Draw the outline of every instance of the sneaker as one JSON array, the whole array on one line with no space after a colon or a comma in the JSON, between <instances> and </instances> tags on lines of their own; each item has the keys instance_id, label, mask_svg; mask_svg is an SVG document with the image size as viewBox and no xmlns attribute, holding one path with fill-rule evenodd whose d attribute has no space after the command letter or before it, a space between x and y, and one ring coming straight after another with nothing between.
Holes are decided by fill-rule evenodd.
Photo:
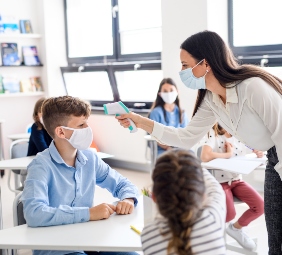
<instances>
[{"instance_id":1,"label":"sneaker","mask_svg":"<svg viewBox=\"0 0 282 255\"><path fill-rule=\"evenodd\" d=\"M237 230L237 229L233 227L233 223L229 223L228 227L226 229L226 233L233 238L245 249L252 251L256 250L257 246L257 245L246 233L243 228Z\"/></svg>"}]
</instances>

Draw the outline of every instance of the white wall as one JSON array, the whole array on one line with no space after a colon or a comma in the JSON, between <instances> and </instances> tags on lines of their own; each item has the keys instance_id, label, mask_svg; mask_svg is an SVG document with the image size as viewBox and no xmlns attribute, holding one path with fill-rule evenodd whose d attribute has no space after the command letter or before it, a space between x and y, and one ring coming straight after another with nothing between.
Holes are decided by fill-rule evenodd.
<instances>
[{"instance_id":1,"label":"white wall","mask_svg":"<svg viewBox=\"0 0 282 255\"><path fill-rule=\"evenodd\" d=\"M162 62L162 66L165 77L171 77L177 82L179 89L181 102L190 117L193 110L196 95L196 91L188 90L181 82L178 73L181 68L179 57L179 49L180 45L186 38L194 33L207 29L211 29L223 34L227 25L227 14L226 0L213 0L213 5L207 0L199 0L195 1L187 0L162 0L163 45ZM42 34L40 49L40 56L44 65L42 69L42 76L47 96L55 96L64 95L65 91L62 78L59 67L67 65L66 56L66 46L65 41L63 0L27 0L23 1L13 0L6 1L0 0L0 9L2 13L3 4L6 9L10 7L10 12L31 19L35 30ZM113 154L117 160L123 160L136 163L146 164L145 152L146 148L146 144L144 138L145 132L141 130L135 134L131 134L125 129L121 128L113 117L99 114L93 114L90 119L90 124L94 132L94 139L101 150ZM33 106L37 98L27 99L28 103L21 103L22 108L9 111L9 116L4 115L7 121L6 126L9 130L4 129L4 138L9 133L17 133L22 131L31 120L31 115ZM8 110L11 108L19 101L10 99L3 102ZM10 129L15 122L14 116L17 116L16 129ZM22 121L18 116L25 116ZM8 140L6 139L5 145L8 146ZM13 8L16 4L17 8Z\"/></svg>"}]
</instances>

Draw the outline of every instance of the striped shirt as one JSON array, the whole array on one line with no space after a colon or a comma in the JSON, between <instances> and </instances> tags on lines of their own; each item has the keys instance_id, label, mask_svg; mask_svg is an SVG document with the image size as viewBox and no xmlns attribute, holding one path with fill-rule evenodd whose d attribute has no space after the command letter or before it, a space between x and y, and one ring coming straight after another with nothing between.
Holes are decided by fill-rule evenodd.
<instances>
[{"instance_id":1,"label":"striped shirt","mask_svg":"<svg viewBox=\"0 0 282 255\"><path fill-rule=\"evenodd\" d=\"M206 197L201 215L192 228L191 237L191 241L192 251L194 255L221 255L225 254L225 246L224 233L226 213L226 208L225 195L221 186L209 172L205 169L203 169L204 176L206 187ZM171 237L166 219L165 218L157 217L152 223L144 227L141 237L142 243L142 248L145 255L162 255L167 254L168 243ZM160 233L169 233L165 235Z\"/></svg>"}]
</instances>

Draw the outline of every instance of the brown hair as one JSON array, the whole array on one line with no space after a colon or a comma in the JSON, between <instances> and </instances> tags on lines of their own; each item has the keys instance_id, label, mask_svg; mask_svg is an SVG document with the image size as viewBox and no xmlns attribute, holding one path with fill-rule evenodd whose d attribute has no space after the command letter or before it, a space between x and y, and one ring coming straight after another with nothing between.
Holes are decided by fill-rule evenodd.
<instances>
[{"instance_id":1,"label":"brown hair","mask_svg":"<svg viewBox=\"0 0 282 255\"><path fill-rule=\"evenodd\" d=\"M190 53L195 60L199 62L204 58L209 65L215 77L219 82L221 86L228 89L235 86L243 80L254 77L258 77L262 79L275 89L278 93L282 94L282 80L275 76L269 73L259 66L247 64L240 65L229 47L216 32L204 31L195 34L189 37L181 44L180 48ZM193 114L194 116L206 94L206 89L199 90Z\"/></svg>"},{"instance_id":2,"label":"brown hair","mask_svg":"<svg viewBox=\"0 0 282 255\"><path fill-rule=\"evenodd\" d=\"M37 126L37 129L40 130L44 127L43 126L40 121L38 114L42 112L41 108L43 103L45 99L43 96L42 98L38 99L36 103L35 104L33 112L33 115L32 116L34 121Z\"/></svg>"},{"instance_id":3,"label":"brown hair","mask_svg":"<svg viewBox=\"0 0 282 255\"><path fill-rule=\"evenodd\" d=\"M205 185L200 161L191 153L185 150L175 149L164 153L158 158L152 175L153 183L153 191L160 214L164 216L167 219L169 227L169 233L172 233L172 237L169 242L168 247L168 254L173 251L180 255L193 255L192 250L190 237L193 225L200 215L205 191Z\"/></svg>"},{"instance_id":4,"label":"brown hair","mask_svg":"<svg viewBox=\"0 0 282 255\"><path fill-rule=\"evenodd\" d=\"M49 98L45 100L42 106L42 110L44 126L51 137L54 138L54 131L56 127L61 126L67 126L68 122L72 116L80 117L81 116L89 117L91 112L91 108L90 104L77 98L69 96L62 96L60 97L55 97Z\"/></svg>"},{"instance_id":5,"label":"brown hair","mask_svg":"<svg viewBox=\"0 0 282 255\"><path fill-rule=\"evenodd\" d=\"M215 136L222 135L224 135L226 131L226 130L221 127L217 122L213 127L214 133L215 131Z\"/></svg>"},{"instance_id":6,"label":"brown hair","mask_svg":"<svg viewBox=\"0 0 282 255\"><path fill-rule=\"evenodd\" d=\"M178 90L176 84L173 80L172 78L164 78L160 83L156 99L151 108L151 111L155 108L159 106L161 107L164 115L165 121L168 122L167 117L166 111L165 111L164 107L165 103L161 96L160 97L159 92L161 92L161 89L164 84L169 84L173 86ZM180 102L179 97L178 95L174 103L178 106L179 110L179 122L182 123L183 119L182 117L183 111L180 106ZM150 117L150 114L149 115Z\"/></svg>"}]
</instances>

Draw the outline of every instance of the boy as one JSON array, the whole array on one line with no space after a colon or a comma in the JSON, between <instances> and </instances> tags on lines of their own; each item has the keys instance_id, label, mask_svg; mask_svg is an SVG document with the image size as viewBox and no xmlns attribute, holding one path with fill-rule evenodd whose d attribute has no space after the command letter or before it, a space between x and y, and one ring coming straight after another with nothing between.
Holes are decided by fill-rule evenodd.
<instances>
[{"instance_id":1,"label":"boy","mask_svg":"<svg viewBox=\"0 0 282 255\"><path fill-rule=\"evenodd\" d=\"M137 202L136 198L138 194L137 188L128 180L112 169L97 156L97 154L88 149L92 141L93 136L92 131L87 122L91 109L89 104L79 99L67 96L46 99L42 106L43 123L47 131L53 140L48 149L38 154L28 167L28 173L23 193L21 198L24 208L24 215L28 225L32 227L46 226L77 223L95 220L107 219L115 212L118 214L131 214ZM102 204L92 207L95 188L96 184L109 190L114 197L118 197L120 200L116 206L109 204ZM74 253L83 255L84 251L37 251L32 254L49 255L57 255ZM129 253L118 253L121 254L137 254L133 252ZM102 252L98 254L109 254L106 252Z\"/></svg>"}]
</instances>

